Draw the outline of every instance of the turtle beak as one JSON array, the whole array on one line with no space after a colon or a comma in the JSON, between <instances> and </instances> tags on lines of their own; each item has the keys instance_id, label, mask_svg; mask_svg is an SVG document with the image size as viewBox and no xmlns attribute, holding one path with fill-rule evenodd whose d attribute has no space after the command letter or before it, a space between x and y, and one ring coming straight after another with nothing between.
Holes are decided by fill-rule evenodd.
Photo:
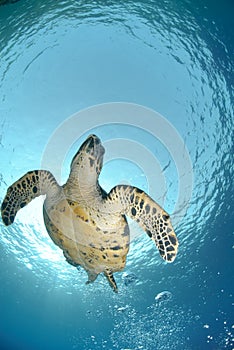
<instances>
[{"instance_id":1,"label":"turtle beak","mask_svg":"<svg viewBox=\"0 0 234 350\"><path fill-rule=\"evenodd\" d=\"M90 135L84 142L73 158L71 164L71 169L77 160L78 163L78 158L82 155L87 154L89 158L91 158L94 162L95 160L99 163L99 167L101 170L103 161L103 156L105 152L105 150L102 144L100 139L95 135Z\"/></svg>"},{"instance_id":2,"label":"turtle beak","mask_svg":"<svg viewBox=\"0 0 234 350\"><path fill-rule=\"evenodd\" d=\"M85 150L85 152L89 154L95 158L98 158L104 155L105 150L102 144L100 139L95 135L90 135L81 147L81 148Z\"/></svg>"},{"instance_id":3,"label":"turtle beak","mask_svg":"<svg viewBox=\"0 0 234 350\"><path fill-rule=\"evenodd\" d=\"M101 144L101 140L95 135L91 135L86 139L85 144L86 142L86 147L90 148L94 148L95 145Z\"/></svg>"}]
</instances>

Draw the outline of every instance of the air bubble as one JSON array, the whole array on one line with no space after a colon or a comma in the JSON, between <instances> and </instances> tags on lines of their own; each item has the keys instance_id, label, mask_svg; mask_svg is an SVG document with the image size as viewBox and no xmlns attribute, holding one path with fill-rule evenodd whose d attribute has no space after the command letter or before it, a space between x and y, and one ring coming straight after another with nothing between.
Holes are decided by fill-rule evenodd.
<instances>
[{"instance_id":1,"label":"air bubble","mask_svg":"<svg viewBox=\"0 0 234 350\"><path fill-rule=\"evenodd\" d=\"M125 272L122 277L124 282L125 286L127 286L132 283L133 283L137 280L137 276L133 273L127 273Z\"/></svg>"},{"instance_id":2,"label":"air bubble","mask_svg":"<svg viewBox=\"0 0 234 350\"><path fill-rule=\"evenodd\" d=\"M164 291L159 293L158 293L155 298L156 303L159 304L170 301L172 298L172 293L168 291Z\"/></svg>"}]
</instances>

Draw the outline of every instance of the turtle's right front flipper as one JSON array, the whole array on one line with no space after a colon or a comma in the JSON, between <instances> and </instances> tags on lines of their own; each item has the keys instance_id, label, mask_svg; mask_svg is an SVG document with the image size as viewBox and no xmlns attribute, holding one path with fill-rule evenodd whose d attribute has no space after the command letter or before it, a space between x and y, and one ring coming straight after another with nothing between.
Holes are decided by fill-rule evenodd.
<instances>
[{"instance_id":1,"label":"turtle's right front flipper","mask_svg":"<svg viewBox=\"0 0 234 350\"><path fill-rule=\"evenodd\" d=\"M56 181L54 177L49 171L41 170L34 170L36 171L31 171L26 174L8 188L7 192L2 204L1 209L1 213L4 224L7 226L12 224L18 211L25 206L32 200L37 197L41 195L49 194L55 191L60 188Z\"/></svg>"},{"instance_id":2,"label":"turtle's right front flipper","mask_svg":"<svg viewBox=\"0 0 234 350\"><path fill-rule=\"evenodd\" d=\"M104 205L103 210L111 212L120 212L120 213L128 216L135 221L144 229L147 234L155 243L162 258L168 262L173 262L176 257L178 249L178 240L172 225L169 214L149 196L145 192L138 188L126 185L118 185L112 189L105 200L103 201Z\"/></svg>"}]
</instances>

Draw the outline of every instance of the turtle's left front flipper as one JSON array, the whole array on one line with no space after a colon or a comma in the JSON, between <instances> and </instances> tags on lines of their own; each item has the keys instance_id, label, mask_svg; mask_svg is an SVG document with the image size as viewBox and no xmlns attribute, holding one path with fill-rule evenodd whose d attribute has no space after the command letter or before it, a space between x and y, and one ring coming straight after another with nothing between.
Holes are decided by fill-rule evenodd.
<instances>
[{"instance_id":1,"label":"turtle's left front flipper","mask_svg":"<svg viewBox=\"0 0 234 350\"><path fill-rule=\"evenodd\" d=\"M7 192L2 204L1 209L1 213L4 224L7 226L12 224L18 211L25 206L32 200L37 197L46 194L49 198L55 195L60 191L60 187L54 177L49 171L43 170L35 170L27 173L8 188Z\"/></svg>"},{"instance_id":2,"label":"turtle's left front flipper","mask_svg":"<svg viewBox=\"0 0 234 350\"><path fill-rule=\"evenodd\" d=\"M120 185L113 188L107 197L108 205L114 211L119 211L135 220L146 232L151 239L155 242L163 259L169 262L173 262L177 254L178 248L178 241L170 220L168 213L143 191L135 187L124 185Z\"/></svg>"}]
</instances>

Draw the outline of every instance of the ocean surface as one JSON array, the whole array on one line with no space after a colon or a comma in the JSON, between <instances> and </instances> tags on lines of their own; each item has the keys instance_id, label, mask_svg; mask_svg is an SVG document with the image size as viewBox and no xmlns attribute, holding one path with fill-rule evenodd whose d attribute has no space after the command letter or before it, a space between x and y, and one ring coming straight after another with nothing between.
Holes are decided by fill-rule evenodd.
<instances>
[{"instance_id":1,"label":"ocean surface","mask_svg":"<svg viewBox=\"0 0 234 350\"><path fill-rule=\"evenodd\" d=\"M60 249L53 244L44 227L42 211L43 197L37 198L18 213L14 224L6 228L0 220L0 315L0 350L87 350L91 349L148 350L234 350L234 325L233 156L234 152L233 141L233 55L234 51L233 24L234 3L227 0L221 2L208 0L86 1L79 0L56 1L20 0L0 2L0 202L4 198L7 188L29 170L45 168L52 171L60 184L66 182L72 157L88 134L95 133L100 137L106 150L104 165L99 182L107 192L116 184L123 183L139 187L148 193L170 213L180 243L177 259L171 264L164 263L151 239L133 222L129 222L131 230L131 246L125 270L114 275L120 291L115 295L102 274L93 284L85 285L87 276L84 270L78 270L66 262Z\"/></svg>"}]
</instances>

